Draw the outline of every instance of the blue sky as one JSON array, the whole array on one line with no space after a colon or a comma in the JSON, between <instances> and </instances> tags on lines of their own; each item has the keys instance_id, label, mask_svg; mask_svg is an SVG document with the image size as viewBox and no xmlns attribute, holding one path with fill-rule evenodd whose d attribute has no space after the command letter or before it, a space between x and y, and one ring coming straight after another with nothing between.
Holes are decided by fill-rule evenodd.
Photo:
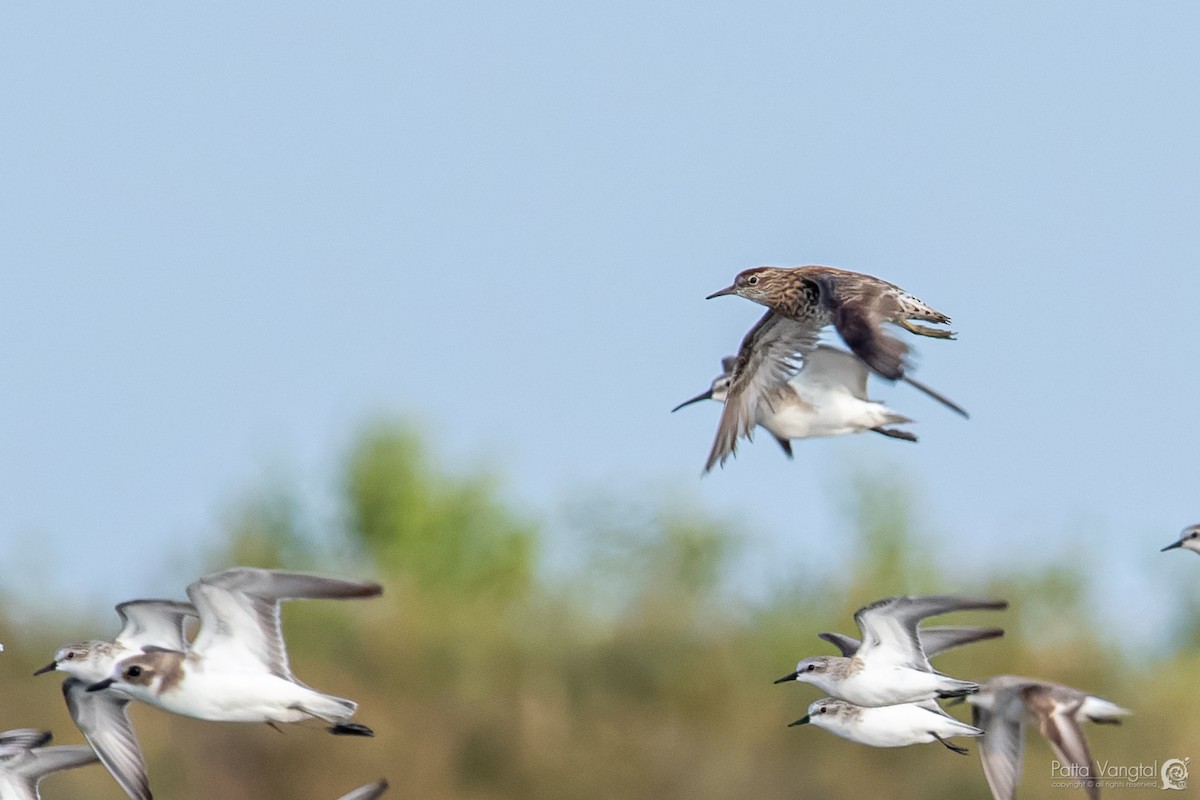
<instances>
[{"instance_id":1,"label":"blue sky","mask_svg":"<svg viewBox=\"0 0 1200 800\"><path fill-rule=\"evenodd\" d=\"M562 496L598 486L617 493L676 492L744 525L759 566L824 570L845 556L840 487L856 468L904 474L921 496L922 524L947 543L947 564L969 576L982 563L1039 564L1083 553L1114 613L1129 623L1161 619L1168 585L1200 570L1186 555L1155 552L1200 515L1197 505L1196 346L1200 198L1199 7L1185 3L514 3L209 3L182 7L8 6L0 11L0 209L1 283L0 564L111 603L132 594L173 591L164 544L201 551L235 498L273 471L290 475L318 507L328 499L351 434L379 413L416 418L452 464L485 463L505 474L513 501L552 517ZM873 273L899 284L955 317L958 342L918 341L919 376L971 409L966 423L904 386L877 385L872 393L919 420L919 446L868 436L803 443L793 464L762 440L717 474L698 478L716 424L717 406L666 412L705 387L760 310L742 299L703 300L742 269L759 264L823 263Z\"/></svg>"}]
</instances>

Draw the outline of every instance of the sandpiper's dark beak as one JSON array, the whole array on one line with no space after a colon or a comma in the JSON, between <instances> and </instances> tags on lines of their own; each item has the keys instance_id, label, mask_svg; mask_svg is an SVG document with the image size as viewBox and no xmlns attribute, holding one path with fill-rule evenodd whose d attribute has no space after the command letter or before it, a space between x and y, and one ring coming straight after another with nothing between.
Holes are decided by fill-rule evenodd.
<instances>
[{"instance_id":1,"label":"sandpiper's dark beak","mask_svg":"<svg viewBox=\"0 0 1200 800\"><path fill-rule=\"evenodd\" d=\"M33 673L35 676L49 672L55 670L57 666L57 661L52 661L47 665L39 669Z\"/></svg>"},{"instance_id":2,"label":"sandpiper's dark beak","mask_svg":"<svg viewBox=\"0 0 1200 800\"><path fill-rule=\"evenodd\" d=\"M810 715L805 715L804 717L796 721L789 723L788 727L791 727L806 724L810 722Z\"/></svg>"},{"instance_id":3,"label":"sandpiper's dark beak","mask_svg":"<svg viewBox=\"0 0 1200 800\"><path fill-rule=\"evenodd\" d=\"M1160 552L1164 552L1169 550L1178 548L1182 547L1185 540L1181 539L1168 545L1160 550Z\"/></svg>"},{"instance_id":4,"label":"sandpiper's dark beak","mask_svg":"<svg viewBox=\"0 0 1200 800\"><path fill-rule=\"evenodd\" d=\"M678 405L672 409L672 413L686 406L704 400L711 399L713 394L711 388L710 389Z\"/></svg>"},{"instance_id":5,"label":"sandpiper's dark beak","mask_svg":"<svg viewBox=\"0 0 1200 800\"><path fill-rule=\"evenodd\" d=\"M795 671L778 679L773 682L774 684L778 684L796 680L798 676L798 672Z\"/></svg>"},{"instance_id":6,"label":"sandpiper's dark beak","mask_svg":"<svg viewBox=\"0 0 1200 800\"><path fill-rule=\"evenodd\" d=\"M86 691L93 692L104 690L111 686L116 680L112 678L108 678L91 685L86 688Z\"/></svg>"},{"instance_id":7,"label":"sandpiper's dark beak","mask_svg":"<svg viewBox=\"0 0 1200 800\"><path fill-rule=\"evenodd\" d=\"M704 299L711 299L722 296L733 294L736 292L736 285L732 285L709 295Z\"/></svg>"}]
</instances>

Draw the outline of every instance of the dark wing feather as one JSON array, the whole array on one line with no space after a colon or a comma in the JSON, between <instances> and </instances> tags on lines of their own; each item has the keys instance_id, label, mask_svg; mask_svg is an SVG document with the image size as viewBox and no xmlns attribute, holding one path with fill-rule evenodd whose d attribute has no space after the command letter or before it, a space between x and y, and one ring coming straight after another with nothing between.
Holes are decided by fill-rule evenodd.
<instances>
[{"instance_id":1,"label":"dark wing feather","mask_svg":"<svg viewBox=\"0 0 1200 800\"><path fill-rule=\"evenodd\" d=\"M823 632L818 634L819 638L832 644L840 650L843 657L853 657L857 652L861 645L860 640L854 638L843 634L832 632Z\"/></svg>"},{"instance_id":2,"label":"dark wing feather","mask_svg":"<svg viewBox=\"0 0 1200 800\"><path fill-rule=\"evenodd\" d=\"M830 315L833 324L848 347L873 371L883 377L894 381L902 378L907 364L908 346L897 338L886 333L882 327L883 322L897 316L902 310L894 293L884 291L885 283L874 281L862 281L862 276L832 272L812 277L820 289L821 304Z\"/></svg>"},{"instance_id":3,"label":"dark wing feather","mask_svg":"<svg viewBox=\"0 0 1200 800\"><path fill-rule=\"evenodd\" d=\"M970 418L967 411L933 388L909 376L905 375L902 379L912 386L965 418Z\"/></svg>"},{"instance_id":4,"label":"dark wing feather","mask_svg":"<svg viewBox=\"0 0 1200 800\"><path fill-rule=\"evenodd\" d=\"M1003 636L1003 629L968 626L932 626L917 629L922 648L929 658L949 650L975 642ZM821 632L818 637L836 646L845 658L855 656L861 646L861 641L851 636L832 632Z\"/></svg>"},{"instance_id":5,"label":"dark wing feather","mask_svg":"<svg viewBox=\"0 0 1200 800\"><path fill-rule=\"evenodd\" d=\"M930 626L925 628L917 628L922 647L927 657L932 657L948 650L963 646L975 642L1004 636L1004 630L1000 628L987 628L971 626Z\"/></svg>"},{"instance_id":6,"label":"dark wing feather","mask_svg":"<svg viewBox=\"0 0 1200 800\"><path fill-rule=\"evenodd\" d=\"M705 467L706 472L736 453L737 440L742 437L750 438L757 423L757 410L760 402L769 402L772 395L796 373L805 354L816 347L820 330L813 322L799 322L768 311L745 336L740 347L715 439Z\"/></svg>"}]
</instances>

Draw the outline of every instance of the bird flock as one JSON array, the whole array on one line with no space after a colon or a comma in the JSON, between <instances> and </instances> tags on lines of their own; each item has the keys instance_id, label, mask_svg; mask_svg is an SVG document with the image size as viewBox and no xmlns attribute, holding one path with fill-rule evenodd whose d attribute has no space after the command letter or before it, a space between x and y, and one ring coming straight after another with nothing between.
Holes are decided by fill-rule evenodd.
<instances>
[{"instance_id":1,"label":"bird flock","mask_svg":"<svg viewBox=\"0 0 1200 800\"><path fill-rule=\"evenodd\" d=\"M55 652L53 660L33 674L64 673L62 691L71 717L88 744L45 747L52 734L36 729L19 729L0 734L0 800L29 800L39 797L38 785L47 774L100 761L131 800L153 800L142 750L126 710L133 700L173 713L210 721L266 723L272 725L318 721L336 735L373 736L371 728L351 720L357 707L353 701L319 692L298 681L291 672L280 624L280 604L285 600L371 598L382 594L381 585L288 571L236 567L197 579L186 588L189 601L138 598L115 607L123 625L113 641L92 640L64 645ZM349 792L339 800L372 800L381 796L389 785L382 779Z\"/></svg>"},{"instance_id":2,"label":"bird flock","mask_svg":"<svg viewBox=\"0 0 1200 800\"><path fill-rule=\"evenodd\" d=\"M951 596L903 596L876 600L854 614L862 639L825 631L818 636L838 648L841 654L806 657L776 683L808 682L829 696L811 702L805 715L788 726L812 725L866 746L893 747L938 742L957 754L968 752L955 738L977 738L984 774L995 800L1013 800L1022 771L1025 726L1034 724L1090 800L1100 797L1100 780L1083 731L1083 723L1118 724L1130 711L1070 686L1022 676L999 675L980 681L954 679L933 669L928 659L949 649L1002 636L1001 627L920 626L924 619L957 611L1006 609L1005 600ZM968 413L941 393L912 378L908 344L884 328L888 322L919 336L953 340L947 326L951 318L898 286L870 275L824 266L760 267L739 272L732 284L705 299L736 294L768 308L742 340L736 355L722 359L722 372L707 391L676 406L675 411L707 398L724 404L705 472L735 456L740 439L751 439L758 425L766 429L791 459L793 440L870 431L916 443L917 436L898 427L913 420L867 397L868 375L906 382L966 418ZM1200 525L1194 525L1163 550L1182 548L1200 553ZM973 714L970 724L953 717L937 703L968 703ZM821 334L831 325L850 352L821 342Z\"/></svg>"},{"instance_id":3,"label":"bird flock","mask_svg":"<svg viewBox=\"0 0 1200 800\"><path fill-rule=\"evenodd\" d=\"M199 578L186 588L187 599L133 599L115 607L122 624L114 639L64 644L36 675L63 673L62 692L70 715L87 744L48 746L52 734L33 727L0 732L0 800L33 800L47 774L100 762L131 800L152 800L150 776L127 709L135 701L175 714L211 721L323 725L331 735L373 736L371 728L353 720L357 703L307 687L293 676L280 624L280 603L296 599L368 599L383 593L379 584L288 571L235 567ZM789 726L812 725L861 744L887 748L937 742L956 754L968 751L957 739L977 739L985 777L995 800L1012 800L1022 772L1025 727L1034 724L1091 799L1100 797L1096 768L1083 732L1083 723L1118 724L1129 710L1070 686L1022 676L998 675L980 681L953 677L937 671L928 660L948 650L1001 637L1002 627L921 625L927 618L963 611L1003 612L1009 602L993 598L931 595L889 597L866 604L853 615L862 638L831 632L817 634L841 653L805 657L777 684L806 683L828 695L809 704L805 715ZM899 287L872 276L824 266L760 267L740 272L732 285L709 296L738 295L768 307L708 390L673 409L711 398L724 405L704 471L725 463L761 424L791 458L793 440L869 431L915 443L917 436L900 428L913 420L867 397L868 375L906 382L966 418L967 413L954 402L910 375L909 345L883 328L887 322L920 336L952 340L955 335L944 327L951 319ZM1185 549L1200 553L1200 525L1194 525L1162 550ZM373 800L389 787L382 779L346 793L340 800ZM850 352L819 342L823 330L831 324ZM938 702L970 706L970 724L950 715Z\"/></svg>"}]
</instances>

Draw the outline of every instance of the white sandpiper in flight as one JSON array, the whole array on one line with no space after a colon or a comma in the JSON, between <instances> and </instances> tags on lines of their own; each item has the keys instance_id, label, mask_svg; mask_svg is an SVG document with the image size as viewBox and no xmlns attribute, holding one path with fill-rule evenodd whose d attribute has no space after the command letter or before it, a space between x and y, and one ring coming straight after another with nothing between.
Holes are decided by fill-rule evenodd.
<instances>
[{"instance_id":1,"label":"white sandpiper in flight","mask_svg":"<svg viewBox=\"0 0 1200 800\"><path fill-rule=\"evenodd\" d=\"M788 456L792 457L791 440L835 436L871 431L890 437L915 442L918 438L910 432L887 427L911 423L912 419L866 396L869 369L865 363L852 353L826 345L820 345L803 355L801 369L790 377L765 372L763 379L775 380L773 385L765 385L760 389L755 422L770 433ZM676 406L673 412L693 403L709 399L724 403L728 395L736 359L728 356L721 361L723 371L706 391ZM902 379L966 417L965 411L936 391L905 375Z\"/></svg>"},{"instance_id":2,"label":"white sandpiper in flight","mask_svg":"<svg viewBox=\"0 0 1200 800\"><path fill-rule=\"evenodd\" d=\"M965 754L967 749L946 741L953 736L982 736L984 731L977 727L964 723L945 713L932 701L896 704L878 707L864 707L833 698L824 698L811 703L806 716L790 724L789 727L810 723L849 740L875 747L892 748L937 741L956 753Z\"/></svg>"},{"instance_id":3,"label":"white sandpiper in flight","mask_svg":"<svg viewBox=\"0 0 1200 800\"><path fill-rule=\"evenodd\" d=\"M870 430L891 437L915 441L915 434L884 427L893 424L906 424L914 421L878 402L867 399L867 381L870 369L852 353L822 344L804 357L801 369L793 376L779 383L774 391L763 393L755 420L775 438L788 456L792 456L790 440L836 436ZM724 403L732 380L735 357L725 357L721 362L723 371L706 391L676 406L672 412L699 401L711 399Z\"/></svg>"},{"instance_id":4,"label":"white sandpiper in flight","mask_svg":"<svg viewBox=\"0 0 1200 800\"><path fill-rule=\"evenodd\" d=\"M1182 532L1180 538L1176 541L1162 548L1160 552L1164 552L1170 550L1180 548L1190 550L1194 552L1200 553L1200 524L1187 527Z\"/></svg>"},{"instance_id":5,"label":"white sandpiper in flight","mask_svg":"<svg viewBox=\"0 0 1200 800\"><path fill-rule=\"evenodd\" d=\"M973 723L986 732L981 740L980 753L985 774L995 800L1013 800L1022 773L1025 725L1027 720L1035 721L1042 735L1049 741L1061 763L1070 765L1091 800L1099 799L1100 789L1095 781L1096 769L1081 726L1086 721L1107 724L1119 724L1129 711L1101 698L1067 686L1019 676L1003 675L987 680L979 693L966 698L973 711Z\"/></svg>"},{"instance_id":6,"label":"white sandpiper in flight","mask_svg":"<svg viewBox=\"0 0 1200 800\"><path fill-rule=\"evenodd\" d=\"M187 628L189 620L198 616L195 607L189 603L170 600L145 599L125 602L115 608L122 621L122 628L112 642L96 640L66 645L56 651L54 661L37 671L35 675L56 671L68 673L62 689L71 717L107 770L132 800L150 800L151 795L144 758L126 711L131 697L115 688L104 691L88 692L86 687L108 677L119 659L142 652L148 647L182 650L187 648Z\"/></svg>"},{"instance_id":7,"label":"white sandpiper in flight","mask_svg":"<svg viewBox=\"0 0 1200 800\"><path fill-rule=\"evenodd\" d=\"M352 701L318 692L297 681L291 673L280 625L280 602L291 599L339 599L376 597L383 592L378 583L349 581L302 573L239 567L200 578L186 590L201 619L196 637L185 651L146 646L141 653L121 658L108 677L87 687L92 692L114 687L136 699L174 713L212 721L294 723L316 718L331 723L330 733L366 736L374 735L368 727L348 721L358 707Z\"/></svg>"},{"instance_id":8,"label":"white sandpiper in flight","mask_svg":"<svg viewBox=\"0 0 1200 800\"><path fill-rule=\"evenodd\" d=\"M775 681L779 684L793 680L812 684L836 698L858 706L877 707L967 695L979 691L979 683L955 679L934 671L922 646L917 625L922 619L959 610L984 609L999 610L1007 607L1007 601L953 596L902 596L879 600L857 611L854 617L863 635L863 643L853 656L815 656L800 661L795 671Z\"/></svg>"},{"instance_id":9,"label":"white sandpiper in flight","mask_svg":"<svg viewBox=\"0 0 1200 800\"><path fill-rule=\"evenodd\" d=\"M87 765L95 762L97 757L90 747L83 745L44 746L52 739L50 732L33 729L16 729L0 733L0 800L36 800L40 799L39 785L43 778L51 773Z\"/></svg>"}]
</instances>

